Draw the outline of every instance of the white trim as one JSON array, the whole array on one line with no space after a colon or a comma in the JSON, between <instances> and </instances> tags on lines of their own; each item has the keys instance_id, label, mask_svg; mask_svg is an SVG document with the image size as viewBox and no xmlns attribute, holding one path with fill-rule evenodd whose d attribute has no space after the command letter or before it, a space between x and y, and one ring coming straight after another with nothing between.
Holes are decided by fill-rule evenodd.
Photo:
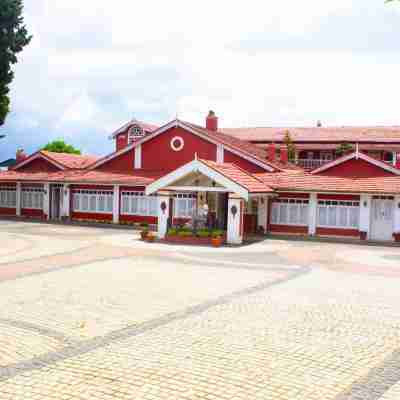
<instances>
[{"instance_id":1,"label":"white trim","mask_svg":"<svg viewBox=\"0 0 400 400\"><path fill-rule=\"evenodd\" d=\"M313 237L316 233L317 225L317 205L318 201L317 197L317 193L310 193L309 198L309 207L308 228L308 234Z\"/></svg>"},{"instance_id":2,"label":"white trim","mask_svg":"<svg viewBox=\"0 0 400 400\"><path fill-rule=\"evenodd\" d=\"M241 197L246 200L248 200L249 196L248 190L231 180L198 160L194 160L155 181L146 187L145 191L147 196L148 195L152 194L171 185L171 184L193 172L199 172L208 177L231 192L237 193Z\"/></svg>"},{"instance_id":3,"label":"white trim","mask_svg":"<svg viewBox=\"0 0 400 400\"><path fill-rule=\"evenodd\" d=\"M120 204L120 190L119 185L114 185L113 190L113 223L115 224L119 224Z\"/></svg>"},{"instance_id":4,"label":"white trim","mask_svg":"<svg viewBox=\"0 0 400 400\"><path fill-rule=\"evenodd\" d=\"M353 152L348 155L338 159L330 163L328 163L310 172L312 174L316 174L331 168L337 165L339 165L352 159L361 159L369 163L379 167L392 173L396 175L400 175L400 170L393 167L381 161L375 159L363 153Z\"/></svg>"},{"instance_id":5,"label":"white trim","mask_svg":"<svg viewBox=\"0 0 400 400\"><path fill-rule=\"evenodd\" d=\"M134 167L135 169L139 169L142 168L142 148L140 144L139 146L135 147L134 158Z\"/></svg>"},{"instance_id":6,"label":"white trim","mask_svg":"<svg viewBox=\"0 0 400 400\"><path fill-rule=\"evenodd\" d=\"M170 142L170 146L173 151L177 152L181 151L184 147L184 142L183 138L179 136L176 136L172 138ZM174 145L174 142L177 141L179 142L179 145L177 146Z\"/></svg>"},{"instance_id":7,"label":"white trim","mask_svg":"<svg viewBox=\"0 0 400 400\"><path fill-rule=\"evenodd\" d=\"M65 170L66 168L56 161L53 160L48 157L46 157L43 153L39 152L29 157L23 161L17 164L13 167L13 170L16 170L25 165L39 158L42 158L58 168L62 169L60 170Z\"/></svg>"},{"instance_id":8,"label":"white trim","mask_svg":"<svg viewBox=\"0 0 400 400\"><path fill-rule=\"evenodd\" d=\"M224 193L229 192L229 190L225 188L216 187L202 186L169 186L165 188L167 189L165 190L170 190L182 192L187 192L185 191L192 192L220 192Z\"/></svg>"},{"instance_id":9,"label":"white trim","mask_svg":"<svg viewBox=\"0 0 400 400\"><path fill-rule=\"evenodd\" d=\"M220 144L218 146L217 144L216 157L216 162L220 164L224 163L224 145Z\"/></svg>"},{"instance_id":10,"label":"white trim","mask_svg":"<svg viewBox=\"0 0 400 400\"><path fill-rule=\"evenodd\" d=\"M116 152L112 153L104 158L99 160L91 166L88 170L92 170L107 162L112 159L117 157L129 151L135 147L140 145L152 139L162 133L170 129L175 127L179 127L207 141L216 145L217 146L221 144L218 140L212 140L209 136L201 134L177 119L172 121L159 128L150 134ZM229 146L224 144L224 148L234 154L239 156L256 165L270 172L276 169L258 160L252 156L244 153Z\"/></svg>"}]
</instances>

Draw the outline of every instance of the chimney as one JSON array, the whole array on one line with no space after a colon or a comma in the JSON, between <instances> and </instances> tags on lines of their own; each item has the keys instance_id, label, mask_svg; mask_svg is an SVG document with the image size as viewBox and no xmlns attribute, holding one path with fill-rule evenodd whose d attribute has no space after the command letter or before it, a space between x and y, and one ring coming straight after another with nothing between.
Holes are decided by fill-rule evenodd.
<instances>
[{"instance_id":1,"label":"chimney","mask_svg":"<svg viewBox=\"0 0 400 400\"><path fill-rule=\"evenodd\" d=\"M208 130L217 131L218 129L218 118L215 114L214 111L210 110L208 115L206 119L206 127Z\"/></svg>"},{"instance_id":2,"label":"chimney","mask_svg":"<svg viewBox=\"0 0 400 400\"><path fill-rule=\"evenodd\" d=\"M318 126L316 127L322 127L322 122L319 120L318 120L316 125Z\"/></svg>"},{"instance_id":3,"label":"chimney","mask_svg":"<svg viewBox=\"0 0 400 400\"><path fill-rule=\"evenodd\" d=\"M267 148L267 160L271 162L275 162L276 152L275 144L274 143L270 143Z\"/></svg>"},{"instance_id":4,"label":"chimney","mask_svg":"<svg viewBox=\"0 0 400 400\"><path fill-rule=\"evenodd\" d=\"M288 163L288 150L286 146L281 146L280 149L280 159L281 163L286 164Z\"/></svg>"},{"instance_id":5,"label":"chimney","mask_svg":"<svg viewBox=\"0 0 400 400\"><path fill-rule=\"evenodd\" d=\"M16 152L16 163L18 163L28 158L28 157L24 151L23 149L18 149Z\"/></svg>"}]
</instances>

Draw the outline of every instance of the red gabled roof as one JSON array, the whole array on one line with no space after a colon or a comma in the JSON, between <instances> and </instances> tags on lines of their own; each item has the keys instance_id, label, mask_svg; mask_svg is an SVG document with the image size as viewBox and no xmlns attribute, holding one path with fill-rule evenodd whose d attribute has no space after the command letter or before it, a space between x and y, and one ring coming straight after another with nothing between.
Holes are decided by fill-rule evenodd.
<instances>
[{"instance_id":1,"label":"red gabled roof","mask_svg":"<svg viewBox=\"0 0 400 400\"><path fill-rule=\"evenodd\" d=\"M40 153L44 154L47 157L70 169L83 169L95 162L100 158L92 155L78 155L74 154L62 153L50 152L42 150Z\"/></svg>"},{"instance_id":2,"label":"red gabled roof","mask_svg":"<svg viewBox=\"0 0 400 400\"><path fill-rule=\"evenodd\" d=\"M287 131L289 131L291 137L294 142L354 142L396 143L400 143L400 126L354 127L345 126L341 127L254 127L232 128L221 128L222 132L243 140L258 142L284 142L284 138Z\"/></svg>"},{"instance_id":3,"label":"red gabled roof","mask_svg":"<svg viewBox=\"0 0 400 400\"><path fill-rule=\"evenodd\" d=\"M199 161L216 171L223 175L227 178L238 184L247 190L251 193L271 193L274 191L261 180L256 177L233 163L217 163L213 161L201 159Z\"/></svg>"},{"instance_id":4,"label":"red gabled roof","mask_svg":"<svg viewBox=\"0 0 400 400\"><path fill-rule=\"evenodd\" d=\"M80 155L64 153L58 153L41 150L35 153L34 153L25 159L14 165L12 169L16 170L22 166L28 164L32 161L38 158L41 158L49 162L63 170L66 169L85 169L91 164L98 160L98 156L84 155Z\"/></svg>"},{"instance_id":5,"label":"red gabled roof","mask_svg":"<svg viewBox=\"0 0 400 400\"><path fill-rule=\"evenodd\" d=\"M125 132L130 126L137 125L141 127L145 133L150 133L154 131L160 127L157 125L140 121L133 119L125 124L110 135L112 139L121 133Z\"/></svg>"}]
</instances>

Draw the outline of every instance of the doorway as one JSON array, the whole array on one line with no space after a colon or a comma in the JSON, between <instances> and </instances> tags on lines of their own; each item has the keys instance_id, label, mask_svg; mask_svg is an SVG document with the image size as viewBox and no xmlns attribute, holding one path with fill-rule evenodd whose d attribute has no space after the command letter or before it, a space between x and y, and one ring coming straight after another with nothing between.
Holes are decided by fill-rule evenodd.
<instances>
[{"instance_id":1,"label":"doorway","mask_svg":"<svg viewBox=\"0 0 400 400\"><path fill-rule=\"evenodd\" d=\"M375 198L372 200L371 211L371 236L370 234L372 240L392 240L393 228L394 202L393 198L387 197L383 197L379 198Z\"/></svg>"},{"instance_id":2,"label":"doorway","mask_svg":"<svg viewBox=\"0 0 400 400\"><path fill-rule=\"evenodd\" d=\"M60 220L61 218L61 212L63 205L63 186L61 185L51 185L50 188L50 219L55 220Z\"/></svg>"}]
</instances>

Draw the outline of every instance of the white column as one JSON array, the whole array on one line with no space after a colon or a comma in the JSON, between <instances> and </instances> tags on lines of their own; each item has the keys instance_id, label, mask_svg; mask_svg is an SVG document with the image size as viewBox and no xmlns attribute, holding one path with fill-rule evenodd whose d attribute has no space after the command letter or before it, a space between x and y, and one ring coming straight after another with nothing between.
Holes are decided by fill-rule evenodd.
<instances>
[{"instance_id":1,"label":"white column","mask_svg":"<svg viewBox=\"0 0 400 400\"><path fill-rule=\"evenodd\" d=\"M158 192L158 200L157 204L158 210L158 222L157 229L158 227L157 235L159 239L164 239L167 233L168 227L168 223L170 212L170 192Z\"/></svg>"},{"instance_id":2,"label":"white column","mask_svg":"<svg viewBox=\"0 0 400 400\"><path fill-rule=\"evenodd\" d=\"M67 184L66 183L63 187L63 207L62 216L65 217L69 217L70 215L70 195L71 191L70 190L70 186Z\"/></svg>"},{"instance_id":3,"label":"white column","mask_svg":"<svg viewBox=\"0 0 400 400\"><path fill-rule=\"evenodd\" d=\"M259 197L258 200L258 209L257 224L257 228L261 226L263 229L264 233L266 232L267 228L267 213L268 201L268 197Z\"/></svg>"},{"instance_id":4,"label":"white column","mask_svg":"<svg viewBox=\"0 0 400 400\"><path fill-rule=\"evenodd\" d=\"M317 194L315 193L311 193L309 199L309 219L308 234L312 236L316 234L317 220Z\"/></svg>"},{"instance_id":5,"label":"white column","mask_svg":"<svg viewBox=\"0 0 400 400\"><path fill-rule=\"evenodd\" d=\"M139 169L142 168L142 149L141 145L139 145L135 147L134 158L134 167L135 169Z\"/></svg>"},{"instance_id":6,"label":"white column","mask_svg":"<svg viewBox=\"0 0 400 400\"><path fill-rule=\"evenodd\" d=\"M17 183L16 186L16 216L21 216L21 206L22 196L21 187L21 183Z\"/></svg>"},{"instance_id":7,"label":"white column","mask_svg":"<svg viewBox=\"0 0 400 400\"><path fill-rule=\"evenodd\" d=\"M43 185L44 192L43 201L43 212L45 215L47 220L51 219L50 218L50 185L51 184L47 183Z\"/></svg>"},{"instance_id":8,"label":"white column","mask_svg":"<svg viewBox=\"0 0 400 400\"><path fill-rule=\"evenodd\" d=\"M360 198L360 211L359 226L359 230L362 232L366 232L367 234L367 238L368 240L370 235L371 213L371 208L372 196L370 195L361 195Z\"/></svg>"},{"instance_id":9,"label":"white column","mask_svg":"<svg viewBox=\"0 0 400 400\"><path fill-rule=\"evenodd\" d=\"M396 152L392 152L392 162L394 167L396 164L397 157L397 153Z\"/></svg>"},{"instance_id":10,"label":"white column","mask_svg":"<svg viewBox=\"0 0 400 400\"><path fill-rule=\"evenodd\" d=\"M243 217L244 202L243 200L232 195L229 195L228 203L228 207L227 236L227 244L241 244L243 241Z\"/></svg>"},{"instance_id":11,"label":"white column","mask_svg":"<svg viewBox=\"0 0 400 400\"><path fill-rule=\"evenodd\" d=\"M119 187L118 185L114 185L113 198L113 223L115 224L119 224L119 220L120 202L120 198L119 194L120 192Z\"/></svg>"},{"instance_id":12,"label":"white column","mask_svg":"<svg viewBox=\"0 0 400 400\"><path fill-rule=\"evenodd\" d=\"M395 207L394 212L394 233L400 233L400 196L395 196L394 203L395 203L394 206Z\"/></svg>"}]
</instances>

